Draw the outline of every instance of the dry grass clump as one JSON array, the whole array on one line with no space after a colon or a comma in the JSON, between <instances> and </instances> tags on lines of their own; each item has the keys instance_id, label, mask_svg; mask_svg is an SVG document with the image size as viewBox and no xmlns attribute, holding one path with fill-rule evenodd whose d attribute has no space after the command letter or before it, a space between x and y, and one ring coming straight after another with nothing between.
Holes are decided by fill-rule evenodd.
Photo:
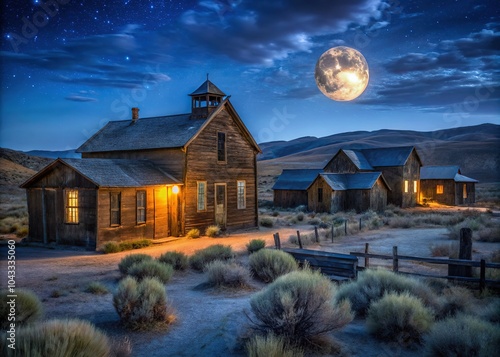
<instances>
[{"instance_id":1,"label":"dry grass clump","mask_svg":"<svg viewBox=\"0 0 500 357\"><path fill-rule=\"evenodd\" d=\"M266 242L265 240L261 239L252 239L246 246L247 250L250 254L258 251L261 249L265 248Z\"/></svg>"},{"instance_id":2,"label":"dry grass clump","mask_svg":"<svg viewBox=\"0 0 500 357\"><path fill-rule=\"evenodd\" d=\"M200 236L200 230L195 228L193 228L187 232L186 237L191 238L199 238Z\"/></svg>"},{"instance_id":3,"label":"dry grass clump","mask_svg":"<svg viewBox=\"0 0 500 357\"><path fill-rule=\"evenodd\" d=\"M395 293L389 293L385 295L379 300L372 303L368 311L366 320L368 331L378 337L384 340L396 341L402 344L410 344L414 342L420 342L425 334L430 328L434 320L432 313L429 309L424 306L420 299L412 296L407 292L399 294Z\"/></svg>"},{"instance_id":4,"label":"dry grass clump","mask_svg":"<svg viewBox=\"0 0 500 357\"><path fill-rule=\"evenodd\" d=\"M35 293L26 289L21 289L17 288L15 293L17 296L15 299L15 321L16 327L22 326L33 323L41 318L43 314L43 307L41 302ZM6 331L12 321L9 321L10 305L6 304L12 299L6 296L9 294L8 290L2 290L0 293L0 329Z\"/></svg>"},{"instance_id":5,"label":"dry grass clump","mask_svg":"<svg viewBox=\"0 0 500 357\"><path fill-rule=\"evenodd\" d=\"M453 242L449 243L432 245L430 248L432 257L445 257L454 258L458 257L459 247L458 242Z\"/></svg>"},{"instance_id":6,"label":"dry grass clump","mask_svg":"<svg viewBox=\"0 0 500 357\"><path fill-rule=\"evenodd\" d=\"M243 288L249 286L250 278L250 274L248 270L240 265L239 265L234 262L229 262L217 260L205 265L205 270L207 273L208 279L208 283L212 286L219 288Z\"/></svg>"},{"instance_id":7,"label":"dry grass clump","mask_svg":"<svg viewBox=\"0 0 500 357\"><path fill-rule=\"evenodd\" d=\"M294 258L289 254L279 250L263 249L251 255L250 254L249 263L251 272L260 279L265 282L270 282L283 275L298 269L298 264Z\"/></svg>"},{"instance_id":8,"label":"dry grass clump","mask_svg":"<svg viewBox=\"0 0 500 357\"><path fill-rule=\"evenodd\" d=\"M105 244L102 249L103 253L106 254L119 252L143 248L151 246L153 244L151 240L147 239L137 239L139 240L126 241L117 243L112 241Z\"/></svg>"},{"instance_id":9,"label":"dry grass clump","mask_svg":"<svg viewBox=\"0 0 500 357\"><path fill-rule=\"evenodd\" d=\"M437 297L427 285L416 279L396 274L390 271L381 269L368 269L359 273L357 280L340 286L337 296L337 300L348 299L351 303L352 307L355 312L361 315L365 315L372 303L378 301L387 293L399 293L408 292L409 294L422 300L427 307L435 308L438 304Z\"/></svg>"},{"instance_id":10,"label":"dry grass clump","mask_svg":"<svg viewBox=\"0 0 500 357\"><path fill-rule=\"evenodd\" d=\"M450 286L450 287L443 289L439 297L439 302L438 307L436 313L438 319L457 315L459 313L467 313L472 312L472 309L475 304L474 297L472 293L467 289L463 287L455 286Z\"/></svg>"},{"instance_id":11,"label":"dry grass clump","mask_svg":"<svg viewBox=\"0 0 500 357\"><path fill-rule=\"evenodd\" d=\"M129 267L127 274L131 276L135 277L139 280L142 280L146 278L155 278L163 283L167 283L171 278L174 270L172 266L161 262L156 260L148 260L144 261L138 262Z\"/></svg>"},{"instance_id":12,"label":"dry grass clump","mask_svg":"<svg viewBox=\"0 0 500 357\"><path fill-rule=\"evenodd\" d=\"M461 315L436 323L425 340L425 352L427 356L462 357L476 356L481 357L489 357L497 355L500 350L500 329L497 325L484 321L472 316Z\"/></svg>"},{"instance_id":13,"label":"dry grass clump","mask_svg":"<svg viewBox=\"0 0 500 357\"><path fill-rule=\"evenodd\" d=\"M15 350L8 348L7 342L3 337L0 343L0 351L5 356L21 357L30 356L40 356L63 357L71 356L88 357L109 357L111 353L109 340L106 335L98 330L90 323L85 321L73 319L66 320L52 320L20 328L16 332L16 341Z\"/></svg>"},{"instance_id":14,"label":"dry grass clump","mask_svg":"<svg viewBox=\"0 0 500 357\"><path fill-rule=\"evenodd\" d=\"M261 217L259 221L260 226L271 228L274 224L274 220L270 217Z\"/></svg>"},{"instance_id":15,"label":"dry grass clump","mask_svg":"<svg viewBox=\"0 0 500 357\"><path fill-rule=\"evenodd\" d=\"M500 227L484 227L486 228L481 228L477 233L477 238L479 241L488 242L493 242L497 243L500 242Z\"/></svg>"},{"instance_id":16,"label":"dry grass clump","mask_svg":"<svg viewBox=\"0 0 500 357\"><path fill-rule=\"evenodd\" d=\"M127 274L130 267L135 264L140 262L147 261L152 261L153 259L150 255L144 254L131 254L127 256L123 258L122 258L118 266L119 269L122 274L125 275Z\"/></svg>"},{"instance_id":17,"label":"dry grass clump","mask_svg":"<svg viewBox=\"0 0 500 357\"><path fill-rule=\"evenodd\" d=\"M122 322L126 327L134 330L164 328L174 321L175 317L172 313L172 309L167 303L166 292L163 284L155 278L146 278L139 282L134 277L127 277L119 283L117 291L113 297L113 304Z\"/></svg>"},{"instance_id":18,"label":"dry grass clump","mask_svg":"<svg viewBox=\"0 0 500 357\"><path fill-rule=\"evenodd\" d=\"M189 259L187 255L185 253L176 251L170 251L163 253L158 259L158 261L164 264L167 264L172 266L174 270L186 270L189 266Z\"/></svg>"},{"instance_id":19,"label":"dry grass clump","mask_svg":"<svg viewBox=\"0 0 500 357\"><path fill-rule=\"evenodd\" d=\"M254 295L250 302L252 311L255 317L255 321L251 320L255 329L267 334L271 333L284 338L286 342L299 346L309 347L315 345L315 341L320 341L325 338L326 333L339 329L352 321L353 317L349 302L343 301L336 303L334 298L335 287L327 277L317 272L308 269L300 271L295 271L280 277L264 289Z\"/></svg>"},{"instance_id":20,"label":"dry grass clump","mask_svg":"<svg viewBox=\"0 0 500 357\"><path fill-rule=\"evenodd\" d=\"M411 228L415 226L415 223L413 218L409 216L393 216L388 219L388 225L393 228Z\"/></svg>"},{"instance_id":21,"label":"dry grass clump","mask_svg":"<svg viewBox=\"0 0 500 357\"><path fill-rule=\"evenodd\" d=\"M213 261L218 260L226 260L231 259L234 255L231 246L226 246L221 244L217 244L208 247L204 249L198 250L189 258L189 263L192 268L199 271L203 270L205 265Z\"/></svg>"},{"instance_id":22,"label":"dry grass clump","mask_svg":"<svg viewBox=\"0 0 500 357\"><path fill-rule=\"evenodd\" d=\"M10 216L0 219L0 234L16 234L17 237L23 237L27 236L28 232L28 218L26 213L26 216L17 217L13 216Z\"/></svg>"},{"instance_id":23,"label":"dry grass clump","mask_svg":"<svg viewBox=\"0 0 500 357\"><path fill-rule=\"evenodd\" d=\"M287 343L283 337L277 336L273 334L268 334L267 336L263 336L257 335L247 342L246 347L248 357L304 357L304 352L300 349L296 347L292 346Z\"/></svg>"},{"instance_id":24,"label":"dry grass clump","mask_svg":"<svg viewBox=\"0 0 500 357\"><path fill-rule=\"evenodd\" d=\"M208 237L217 237L220 233L220 227L216 225L212 225L212 226L207 227L205 231L205 235Z\"/></svg>"},{"instance_id":25,"label":"dry grass clump","mask_svg":"<svg viewBox=\"0 0 500 357\"><path fill-rule=\"evenodd\" d=\"M92 282L88 284L85 290L87 292L96 295L104 295L109 293L109 291L105 285L99 282Z\"/></svg>"},{"instance_id":26,"label":"dry grass clump","mask_svg":"<svg viewBox=\"0 0 500 357\"><path fill-rule=\"evenodd\" d=\"M300 236L301 242L303 246L308 246L316 243L315 240L315 235L313 234L301 234ZM288 239L288 240L291 244L298 245L299 245L298 239L297 235L290 235Z\"/></svg>"}]
</instances>

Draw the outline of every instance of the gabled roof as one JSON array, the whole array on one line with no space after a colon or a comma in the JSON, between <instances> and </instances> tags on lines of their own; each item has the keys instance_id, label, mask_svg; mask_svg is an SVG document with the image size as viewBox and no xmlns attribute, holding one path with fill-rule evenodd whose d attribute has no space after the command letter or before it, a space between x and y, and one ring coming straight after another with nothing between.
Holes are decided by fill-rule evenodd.
<instances>
[{"instance_id":1,"label":"gabled roof","mask_svg":"<svg viewBox=\"0 0 500 357\"><path fill-rule=\"evenodd\" d=\"M389 191L390 189L381 172L362 172L364 173L343 174L327 173L323 173L319 174L332 189L338 191L352 190L363 189L371 189L375 184L380 177Z\"/></svg>"},{"instance_id":2,"label":"gabled roof","mask_svg":"<svg viewBox=\"0 0 500 357\"><path fill-rule=\"evenodd\" d=\"M32 183L45 175L58 165L64 165L74 170L99 187L138 187L164 185L182 185L182 182L159 169L151 162L146 160L105 159L95 159L91 158L81 159L62 159L58 158L20 186L26 188Z\"/></svg>"},{"instance_id":3,"label":"gabled roof","mask_svg":"<svg viewBox=\"0 0 500 357\"><path fill-rule=\"evenodd\" d=\"M349 158L358 169L363 170L374 170L372 166L370 164L367 159L360 150L350 150L346 149L346 150L341 149Z\"/></svg>"},{"instance_id":4,"label":"gabled roof","mask_svg":"<svg viewBox=\"0 0 500 357\"><path fill-rule=\"evenodd\" d=\"M405 147L392 147L384 148L364 149L360 150L363 154L369 163L374 167L381 167L404 166L408 159L415 148L412 146L407 146ZM420 162L421 161L419 157L417 152L417 156Z\"/></svg>"},{"instance_id":5,"label":"gabled roof","mask_svg":"<svg viewBox=\"0 0 500 357\"><path fill-rule=\"evenodd\" d=\"M135 121L130 120L114 121L109 122L75 151L80 153L95 152L122 151L141 150L171 148L184 148L190 144L197 136L213 119L225 106L232 115L237 125L247 139L258 153L260 149L227 97L212 113L206 120L195 119L197 120L190 119L191 114L186 114L156 117L146 118L142 118Z\"/></svg>"},{"instance_id":6,"label":"gabled roof","mask_svg":"<svg viewBox=\"0 0 500 357\"><path fill-rule=\"evenodd\" d=\"M461 173L459 166L452 165L450 166L425 166L421 167L420 174L420 179L423 180L438 179L453 180L456 182L472 182L477 183L478 181L463 175Z\"/></svg>"},{"instance_id":7,"label":"gabled roof","mask_svg":"<svg viewBox=\"0 0 500 357\"><path fill-rule=\"evenodd\" d=\"M201 86L192 93L189 95L192 96L206 94L213 94L217 95L224 96L227 95L221 91L218 87L209 80L207 79Z\"/></svg>"},{"instance_id":8,"label":"gabled roof","mask_svg":"<svg viewBox=\"0 0 500 357\"><path fill-rule=\"evenodd\" d=\"M285 169L280 176L279 176L272 189L275 190L306 190L315 179L322 170L320 169Z\"/></svg>"}]
</instances>

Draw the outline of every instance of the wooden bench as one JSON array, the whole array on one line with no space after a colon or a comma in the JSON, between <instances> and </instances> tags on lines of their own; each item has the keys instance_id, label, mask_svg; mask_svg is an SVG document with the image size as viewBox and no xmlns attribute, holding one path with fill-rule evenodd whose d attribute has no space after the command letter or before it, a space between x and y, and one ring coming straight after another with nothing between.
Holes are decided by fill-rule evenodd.
<instances>
[{"instance_id":1,"label":"wooden bench","mask_svg":"<svg viewBox=\"0 0 500 357\"><path fill-rule=\"evenodd\" d=\"M318 269L332 280L343 281L356 278L357 274L357 270L358 258L354 256L349 255L315 250L283 248L281 250L290 254L298 261L303 264L306 260L312 268Z\"/></svg>"}]
</instances>

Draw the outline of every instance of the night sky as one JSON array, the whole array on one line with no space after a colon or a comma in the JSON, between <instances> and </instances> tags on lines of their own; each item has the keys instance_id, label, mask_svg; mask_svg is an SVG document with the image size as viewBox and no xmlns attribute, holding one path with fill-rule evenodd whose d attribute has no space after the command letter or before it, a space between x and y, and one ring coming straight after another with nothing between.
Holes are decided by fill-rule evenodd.
<instances>
[{"instance_id":1,"label":"night sky","mask_svg":"<svg viewBox=\"0 0 500 357\"><path fill-rule=\"evenodd\" d=\"M287 0L259 1L253 0L149 1L4 0L2 7L1 137L0 146L21 150L64 150L78 147L108 121L130 118L130 107L139 106L141 117L186 113L190 111L189 95L206 79L206 75L231 98L232 103L258 142L293 139L302 136L323 136L346 131L388 129L404 129L426 131L491 122L500 125L500 7L498 1L372 0ZM320 55L330 48L339 45L355 48L363 54L370 68L370 81L364 93L352 102L336 102L325 97L317 88L314 78L314 67Z\"/></svg>"}]
</instances>

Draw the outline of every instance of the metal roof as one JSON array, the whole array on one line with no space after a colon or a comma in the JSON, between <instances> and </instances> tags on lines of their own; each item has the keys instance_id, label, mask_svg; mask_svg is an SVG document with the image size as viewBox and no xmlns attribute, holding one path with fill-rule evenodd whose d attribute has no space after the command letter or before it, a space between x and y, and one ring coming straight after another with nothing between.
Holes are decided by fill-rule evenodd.
<instances>
[{"instance_id":1,"label":"metal roof","mask_svg":"<svg viewBox=\"0 0 500 357\"><path fill-rule=\"evenodd\" d=\"M315 179L322 170L323 169L284 169L282 173L278 178L273 187L273 190L306 190Z\"/></svg>"},{"instance_id":2,"label":"metal roof","mask_svg":"<svg viewBox=\"0 0 500 357\"><path fill-rule=\"evenodd\" d=\"M420 179L453 179L457 173L460 174L460 170L459 166L453 165L448 166L425 166L421 167L420 172Z\"/></svg>"},{"instance_id":3,"label":"metal roof","mask_svg":"<svg viewBox=\"0 0 500 357\"><path fill-rule=\"evenodd\" d=\"M383 174L380 172L368 172L364 173L345 174L325 173L321 173L320 175L330 187L334 190L339 191L361 189L371 189L375 184L378 179Z\"/></svg>"},{"instance_id":4,"label":"metal roof","mask_svg":"<svg viewBox=\"0 0 500 357\"><path fill-rule=\"evenodd\" d=\"M404 147L392 147L384 148L364 149L360 150L364 156L371 166L376 167L404 166L408 159L414 149L414 146L408 146Z\"/></svg>"},{"instance_id":5,"label":"metal roof","mask_svg":"<svg viewBox=\"0 0 500 357\"><path fill-rule=\"evenodd\" d=\"M457 182L464 182L478 183L479 181L468 177L457 173L454 178L454 181Z\"/></svg>"},{"instance_id":6,"label":"metal roof","mask_svg":"<svg viewBox=\"0 0 500 357\"><path fill-rule=\"evenodd\" d=\"M342 149L342 150L356 166L358 169L363 170L374 170L373 168L368 161L361 151L357 150L347 150Z\"/></svg>"},{"instance_id":7,"label":"metal roof","mask_svg":"<svg viewBox=\"0 0 500 357\"><path fill-rule=\"evenodd\" d=\"M213 94L223 96L227 95L226 94L220 90L217 86L207 79L201 86L192 93L191 92L190 96L206 94Z\"/></svg>"},{"instance_id":8,"label":"metal roof","mask_svg":"<svg viewBox=\"0 0 500 357\"><path fill-rule=\"evenodd\" d=\"M154 166L152 162L145 160L106 159L89 159L61 159L55 160L62 162L75 170L100 187L137 187L161 185L183 184L178 180Z\"/></svg>"},{"instance_id":9,"label":"metal roof","mask_svg":"<svg viewBox=\"0 0 500 357\"><path fill-rule=\"evenodd\" d=\"M112 121L108 122L104 127L77 149L77 152L83 153L88 152L97 152L167 148L183 147L199 130L207 120L194 120L190 119L190 114L177 115L146 118L137 119L134 123L132 120Z\"/></svg>"}]
</instances>

